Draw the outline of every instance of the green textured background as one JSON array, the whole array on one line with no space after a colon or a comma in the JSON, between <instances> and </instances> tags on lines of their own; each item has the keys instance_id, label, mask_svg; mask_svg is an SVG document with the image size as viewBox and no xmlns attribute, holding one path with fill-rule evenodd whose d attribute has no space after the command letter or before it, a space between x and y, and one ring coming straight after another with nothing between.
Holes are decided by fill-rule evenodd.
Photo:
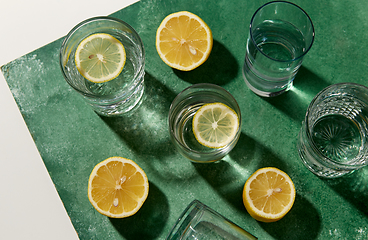
<instances>
[{"instance_id":1,"label":"green textured background","mask_svg":"<svg viewBox=\"0 0 368 240\"><path fill-rule=\"evenodd\" d=\"M111 15L127 22L135 28L143 40L146 52L146 70L144 99L137 110L118 118L106 118L98 116L64 80L59 67L59 50L62 39L57 40L2 67L2 71L75 228L81 239L164 239L183 209L194 199L199 199L260 239L368 239L368 169L364 168L348 176L333 180L318 179L302 165L296 150L297 136L306 110L314 95L330 84L344 82L354 82L367 85L368 68L366 58L368 51L368 1L332 0L291 1L302 7L310 16L315 26L316 38L311 50L307 55L295 80L294 89L276 98L265 99L254 94L246 87L241 74L250 19L256 9L267 1L243 0L185 0L143 0ZM232 93L239 103L242 113L242 133L238 144L223 161L211 164L193 164L176 152L169 138L167 118L170 104L176 95L186 87L198 82L210 82L220 85ZM99 214L88 201L87 186L89 174L98 162L115 155L133 159L145 170L150 182L150 193L144 205L136 215L125 219L111 219ZM155 33L160 23L166 15L181 10L188 10L200 16L212 29L214 41L213 49L209 58L202 66L191 72L182 72L171 69L162 62L155 49ZM284 170L294 181L297 193L294 206L283 219L275 223L261 223L252 219L243 207L241 195L243 186L247 178L257 169L266 166L273 166Z\"/></svg>"}]
</instances>

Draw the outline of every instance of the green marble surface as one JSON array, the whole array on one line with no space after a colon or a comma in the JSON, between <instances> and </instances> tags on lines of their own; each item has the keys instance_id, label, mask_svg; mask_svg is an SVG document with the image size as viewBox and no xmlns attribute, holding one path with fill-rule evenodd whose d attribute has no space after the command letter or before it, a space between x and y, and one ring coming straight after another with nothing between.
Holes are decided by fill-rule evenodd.
<instances>
[{"instance_id":1,"label":"green marble surface","mask_svg":"<svg viewBox=\"0 0 368 240\"><path fill-rule=\"evenodd\" d=\"M296 150L297 136L308 105L314 95L330 84L344 82L354 82L367 85L368 68L366 58L368 54L368 1L338 0L312 1L292 0L309 14L315 26L316 37L313 45L296 77L293 90L275 98L265 99L253 94L245 85L241 72L249 23L253 12L266 1L254 0L185 0L143 0L111 15L130 23L142 37L146 52L146 70L144 99L137 110L118 118L106 118L98 116L64 80L59 67L59 50L62 38L1 67L2 71L80 239L164 239L183 209L194 199L202 201L260 239L368 239L368 168L364 168L348 176L333 180L324 180L315 176L302 165ZM241 137L233 151L220 162L209 164L193 164L178 154L169 138L167 118L170 104L176 95L186 87L198 82L210 82L220 85L232 93L239 103L243 116ZM87 185L89 174L98 162L115 155L133 159L144 169L150 181L150 191L147 201L136 215L125 219L111 219L97 213L87 199ZM200 16L212 29L214 41L213 49L209 58L200 68L190 72L182 72L171 69L162 62L155 49L155 36L157 27L166 15L181 10L188 10ZM273 166L284 170L294 181L297 193L294 207L281 221L273 223L261 223L252 219L243 207L241 195L243 186L247 178L257 169L266 166Z\"/></svg>"}]
</instances>

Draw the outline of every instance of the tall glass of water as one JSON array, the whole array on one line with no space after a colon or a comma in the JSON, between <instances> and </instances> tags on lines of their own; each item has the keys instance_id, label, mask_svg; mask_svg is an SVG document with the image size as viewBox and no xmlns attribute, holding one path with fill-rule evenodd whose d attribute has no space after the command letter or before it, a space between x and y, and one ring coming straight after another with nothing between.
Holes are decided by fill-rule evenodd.
<instances>
[{"instance_id":1,"label":"tall glass of water","mask_svg":"<svg viewBox=\"0 0 368 240\"><path fill-rule=\"evenodd\" d=\"M67 35L61 46L60 55L60 64L63 75L69 85L75 90L82 95L88 104L99 114L105 116L115 116L126 112L132 109L140 100L143 94L144 88L143 82L144 76L145 54L143 44L138 34L130 25L119 19L108 17L95 17L84 21L75 26ZM75 55L78 47L84 39L94 34L110 35L118 41L124 46L126 55L125 65L119 75L115 78L109 81L98 83L90 81L80 74L76 66Z\"/></svg>"},{"instance_id":2,"label":"tall glass of water","mask_svg":"<svg viewBox=\"0 0 368 240\"><path fill-rule=\"evenodd\" d=\"M299 154L305 166L312 172L318 176L328 178L333 178L341 176L368 165L368 88L359 84L349 83L341 83L327 87L315 96L309 106L299 134L298 148Z\"/></svg>"},{"instance_id":3,"label":"tall glass of water","mask_svg":"<svg viewBox=\"0 0 368 240\"><path fill-rule=\"evenodd\" d=\"M250 31L247 43L245 61L243 68L243 77L248 87L255 93L261 96L266 97L276 96L288 90L292 87L293 81L303 60L303 58L311 48L314 38L314 28L311 19L303 9L292 3L280 1L274 1L266 4L259 8L254 14L251 20L250 27Z\"/></svg>"}]
</instances>

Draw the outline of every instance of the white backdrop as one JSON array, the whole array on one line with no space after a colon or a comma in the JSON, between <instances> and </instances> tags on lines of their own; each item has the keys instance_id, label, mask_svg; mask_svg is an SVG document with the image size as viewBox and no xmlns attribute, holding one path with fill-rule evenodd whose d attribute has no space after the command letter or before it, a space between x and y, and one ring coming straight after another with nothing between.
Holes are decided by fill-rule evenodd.
<instances>
[{"instance_id":1,"label":"white backdrop","mask_svg":"<svg viewBox=\"0 0 368 240\"><path fill-rule=\"evenodd\" d=\"M59 240L67 240L79 239L66 212L26 126L2 74L0 75L0 164L0 239L12 240L16 239ZM94 16L108 15L137 1L138 0L106 0L102 2L95 0L66 0L62 1L50 0L1 0L0 15L0 66L5 64L66 35L71 28L81 21Z\"/></svg>"}]
</instances>

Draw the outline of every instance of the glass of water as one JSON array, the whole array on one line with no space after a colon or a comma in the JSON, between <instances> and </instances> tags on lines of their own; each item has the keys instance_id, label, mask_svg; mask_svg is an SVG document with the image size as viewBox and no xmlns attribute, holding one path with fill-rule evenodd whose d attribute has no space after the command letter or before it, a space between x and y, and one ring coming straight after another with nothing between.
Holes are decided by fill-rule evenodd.
<instances>
[{"instance_id":1,"label":"glass of water","mask_svg":"<svg viewBox=\"0 0 368 240\"><path fill-rule=\"evenodd\" d=\"M256 240L257 238L252 235L218 213L204 204L197 200L193 200L184 211L179 218L166 239L167 240L187 240L191 239L200 240L214 240L218 239L239 240Z\"/></svg>"},{"instance_id":2,"label":"glass of water","mask_svg":"<svg viewBox=\"0 0 368 240\"><path fill-rule=\"evenodd\" d=\"M246 54L243 69L243 77L248 87L256 94L265 97L269 97L276 96L290 89L295 76L302 63L303 58L311 48L314 38L314 28L311 19L303 9L292 3L280 1L274 1L266 4L259 8L254 14L251 20L250 27L250 33L247 41Z\"/></svg>"},{"instance_id":3,"label":"glass of water","mask_svg":"<svg viewBox=\"0 0 368 240\"><path fill-rule=\"evenodd\" d=\"M192 161L205 163L218 161L231 151L238 141L241 131L241 114L239 106L233 96L227 91L221 87L213 84L202 83L193 85L184 90L175 98L170 107L169 114L169 129L172 141L180 153ZM217 103L217 102L225 104L237 114L239 122L239 126L236 134L233 140L228 144L220 148L213 148L207 147L199 143L195 137L192 128L193 117L198 110L204 105L208 103Z\"/></svg>"},{"instance_id":4,"label":"glass of water","mask_svg":"<svg viewBox=\"0 0 368 240\"><path fill-rule=\"evenodd\" d=\"M315 96L309 106L299 135L298 144L298 151L304 165L312 172L318 176L328 178L332 178L342 176L364 166L368 165L368 88L359 84L349 83L341 83L327 87Z\"/></svg>"},{"instance_id":5,"label":"glass of water","mask_svg":"<svg viewBox=\"0 0 368 240\"><path fill-rule=\"evenodd\" d=\"M84 21L75 26L67 35L61 46L60 55L60 64L63 75L69 85L83 96L89 105L99 114L105 116L112 116L124 113L132 109L140 100L144 91L144 76L145 54L143 44L137 32L129 25L121 20L109 17L96 17ZM95 83L88 80L81 75L76 67L75 58L75 53L78 46L84 39L96 33L104 33L112 36L122 43L125 49L126 55L126 61L123 69L119 75L114 79L103 83Z\"/></svg>"}]
</instances>

